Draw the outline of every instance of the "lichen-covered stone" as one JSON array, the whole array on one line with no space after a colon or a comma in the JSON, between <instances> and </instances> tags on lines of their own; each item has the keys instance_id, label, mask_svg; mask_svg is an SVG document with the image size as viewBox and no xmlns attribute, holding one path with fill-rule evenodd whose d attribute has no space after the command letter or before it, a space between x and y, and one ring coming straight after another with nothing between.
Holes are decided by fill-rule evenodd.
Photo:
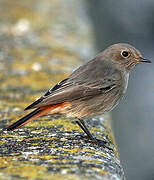
<instances>
[{"instance_id":1,"label":"lichen-covered stone","mask_svg":"<svg viewBox=\"0 0 154 180\"><path fill-rule=\"evenodd\" d=\"M83 63L82 61L88 59L93 56L94 52L92 33L90 23L85 13L85 5L83 0L74 1L76 0L59 0L33 1L29 0L23 1L13 0L15 1L6 0L0 1L0 15L1 19L0 24L0 84L0 127L1 129L24 115L23 109L49 88L59 81L66 77L73 69ZM36 120L22 128L12 132L0 131L0 179L42 179L76 180L83 179L124 179L123 169L120 164L117 151L112 138L112 133L106 122L109 118L109 116L91 119L86 122L91 132L99 139L107 141L108 149L91 143L79 127L74 123L64 117L46 117Z\"/></svg>"}]
</instances>

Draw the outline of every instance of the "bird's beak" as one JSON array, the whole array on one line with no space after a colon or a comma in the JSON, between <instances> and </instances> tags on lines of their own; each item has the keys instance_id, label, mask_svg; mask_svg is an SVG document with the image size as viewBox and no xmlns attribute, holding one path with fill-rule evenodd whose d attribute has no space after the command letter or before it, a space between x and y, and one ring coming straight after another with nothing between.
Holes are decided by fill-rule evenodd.
<instances>
[{"instance_id":1,"label":"bird's beak","mask_svg":"<svg viewBox=\"0 0 154 180\"><path fill-rule=\"evenodd\" d=\"M151 61L142 57L141 56L138 60L137 58L137 62L149 63L153 63Z\"/></svg>"}]
</instances>

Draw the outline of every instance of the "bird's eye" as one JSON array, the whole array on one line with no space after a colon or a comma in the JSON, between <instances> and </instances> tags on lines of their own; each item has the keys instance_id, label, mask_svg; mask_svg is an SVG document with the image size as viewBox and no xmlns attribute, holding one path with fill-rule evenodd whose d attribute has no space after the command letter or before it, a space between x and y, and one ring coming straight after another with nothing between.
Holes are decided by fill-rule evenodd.
<instances>
[{"instance_id":1,"label":"bird's eye","mask_svg":"<svg viewBox=\"0 0 154 180\"><path fill-rule=\"evenodd\" d=\"M121 54L124 58L127 58L129 56L129 52L127 51L122 51Z\"/></svg>"}]
</instances>

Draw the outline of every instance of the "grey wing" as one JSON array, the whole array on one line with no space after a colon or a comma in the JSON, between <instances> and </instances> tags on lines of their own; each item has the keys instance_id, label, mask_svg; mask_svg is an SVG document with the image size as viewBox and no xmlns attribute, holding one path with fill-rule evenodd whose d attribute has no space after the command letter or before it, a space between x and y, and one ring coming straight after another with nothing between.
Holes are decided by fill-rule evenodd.
<instances>
[{"instance_id":1,"label":"grey wing","mask_svg":"<svg viewBox=\"0 0 154 180\"><path fill-rule=\"evenodd\" d=\"M31 104L24 109L26 110L34 108L37 108L35 107L39 104L45 99L50 96L52 95L50 94L54 94L56 91L60 91L59 90L67 87L70 86L70 83L66 83L66 81L69 79L67 78L61 81L61 82L57 84L52 88L50 89L42 96Z\"/></svg>"},{"instance_id":2,"label":"grey wing","mask_svg":"<svg viewBox=\"0 0 154 180\"><path fill-rule=\"evenodd\" d=\"M41 107L42 106L58 104L65 102L70 102L79 99L85 100L101 94L105 94L113 89L117 87L117 84L113 82L105 80L106 82L103 83L98 81L99 82L95 81L89 83L79 84L75 83L77 84L70 83L70 86L68 87L62 87L56 90L50 94L48 92L45 94L49 94L43 96L28 107L28 109Z\"/></svg>"},{"instance_id":3,"label":"grey wing","mask_svg":"<svg viewBox=\"0 0 154 180\"><path fill-rule=\"evenodd\" d=\"M36 108L47 105L52 105L61 103L66 102L70 102L74 100L81 99L88 99L90 98L107 92L118 86L120 81L120 75L118 71L116 71L110 67L109 70L105 70L107 69L106 64L103 63L103 66L100 65L96 67L97 63L94 63L94 61L91 61L86 64L80 67L75 71L66 79L65 79L48 91L40 98L26 108L25 110L33 108Z\"/></svg>"}]
</instances>

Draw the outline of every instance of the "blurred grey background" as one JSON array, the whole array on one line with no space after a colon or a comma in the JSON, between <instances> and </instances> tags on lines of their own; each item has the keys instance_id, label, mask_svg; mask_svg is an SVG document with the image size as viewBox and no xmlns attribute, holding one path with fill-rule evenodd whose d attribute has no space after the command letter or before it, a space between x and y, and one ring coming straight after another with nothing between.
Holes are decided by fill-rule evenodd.
<instances>
[{"instance_id":1,"label":"blurred grey background","mask_svg":"<svg viewBox=\"0 0 154 180\"><path fill-rule=\"evenodd\" d=\"M120 154L120 158L125 171L125 173L127 180L154 180L154 143L153 139L154 135L154 68L154 0L138 0L132 1L126 0L112 1L92 0L87 2L87 11L92 21L96 39L96 44L98 52L110 45L119 42L125 42L134 46L142 52L143 56L153 61L153 64L141 64L136 67L131 74L127 94L116 109L112 112L113 122L113 127Z\"/></svg>"}]
</instances>

